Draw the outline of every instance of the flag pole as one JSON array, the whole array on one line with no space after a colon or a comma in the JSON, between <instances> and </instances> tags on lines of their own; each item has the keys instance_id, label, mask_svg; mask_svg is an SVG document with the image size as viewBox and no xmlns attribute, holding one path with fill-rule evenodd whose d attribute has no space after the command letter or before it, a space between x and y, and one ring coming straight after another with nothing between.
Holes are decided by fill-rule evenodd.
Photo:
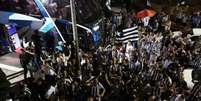
<instances>
[{"instance_id":1,"label":"flag pole","mask_svg":"<svg viewBox=\"0 0 201 101\"><path fill-rule=\"evenodd\" d=\"M76 70L77 68L77 74L79 70L80 73L81 71L80 63L79 52L79 47L78 36L76 22L76 18L75 5L75 1L74 0L70 0L71 14L72 24L73 32L73 36L74 42L73 43L75 48L76 54L75 52L76 56L76 68L77 66ZM78 75L80 75L79 73Z\"/></svg>"}]
</instances>

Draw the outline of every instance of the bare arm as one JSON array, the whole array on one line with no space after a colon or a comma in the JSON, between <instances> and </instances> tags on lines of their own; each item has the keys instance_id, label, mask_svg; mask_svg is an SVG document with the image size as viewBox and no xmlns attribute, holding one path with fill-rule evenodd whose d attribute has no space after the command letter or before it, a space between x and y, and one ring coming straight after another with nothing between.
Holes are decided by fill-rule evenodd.
<instances>
[{"instance_id":1,"label":"bare arm","mask_svg":"<svg viewBox=\"0 0 201 101\"><path fill-rule=\"evenodd\" d=\"M23 51L29 54L34 55L36 55L34 53L23 48L22 49Z\"/></svg>"}]
</instances>

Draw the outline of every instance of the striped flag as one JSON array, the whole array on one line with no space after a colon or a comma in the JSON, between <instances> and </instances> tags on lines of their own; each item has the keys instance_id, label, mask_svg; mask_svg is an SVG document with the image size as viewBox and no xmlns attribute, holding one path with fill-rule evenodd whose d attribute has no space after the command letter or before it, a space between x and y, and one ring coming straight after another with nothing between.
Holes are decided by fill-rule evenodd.
<instances>
[{"instance_id":1,"label":"striped flag","mask_svg":"<svg viewBox=\"0 0 201 101\"><path fill-rule=\"evenodd\" d=\"M172 84L172 79L166 74L162 75L164 76L162 79L163 83L167 86L170 87Z\"/></svg>"},{"instance_id":2,"label":"striped flag","mask_svg":"<svg viewBox=\"0 0 201 101\"><path fill-rule=\"evenodd\" d=\"M192 96L197 96L200 91L201 91L201 82L197 82L197 84L196 82L192 90L191 91Z\"/></svg>"},{"instance_id":3,"label":"striped flag","mask_svg":"<svg viewBox=\"0 0 201 101\"><path fill-rule=\"evenodd\" d=\"M130 42L128 41L134 42L138 41L139 37L138 36L138 27L131 27L133 28L128 28L121 31L123 32L117 32L116 35L116 42L121 42L125 43Z\"/></svg>"},{"instance_id":4,"label":"striped flag","mask_svg":"<svg viewBox=\"0 0 201 101\"><path fill-rule=\"evenodd\" d=\"M151 71L151 81L157 81L159 78L160 73L158 69L157 71L155 68L152 68Z\"/></svg>"}]
</instances>

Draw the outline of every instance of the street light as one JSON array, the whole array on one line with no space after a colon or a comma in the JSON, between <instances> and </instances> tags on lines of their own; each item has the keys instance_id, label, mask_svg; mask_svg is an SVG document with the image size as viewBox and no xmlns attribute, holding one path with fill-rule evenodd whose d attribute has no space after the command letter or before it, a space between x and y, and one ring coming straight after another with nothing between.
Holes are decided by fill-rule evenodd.
<instances>
[{"instance_id":1,"label":"street light","mask_svg":"<svg viewBox=\"0 0 201 101\"><path fill-rule=\"evenodd\" d=\"M79 49L78 35L77 30L76 22L76 18L75 5L75 1L74 0L70 0L71 13L72 25L73 31L73 35L74 43L73 41L75 49L76 54L75 52L76 56L76 68L77 66L76 70L77 68L77 74L79 70L79 73L81 69L80 64Z\"/></svg>"}]
</instances>

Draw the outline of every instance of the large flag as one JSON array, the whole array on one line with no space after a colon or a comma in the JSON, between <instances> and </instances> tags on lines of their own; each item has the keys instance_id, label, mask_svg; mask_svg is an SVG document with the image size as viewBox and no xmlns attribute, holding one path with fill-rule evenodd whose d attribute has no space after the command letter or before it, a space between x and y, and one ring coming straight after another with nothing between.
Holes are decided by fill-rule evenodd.
<instances>
[{"instance_id":1,"label":"large flag","mask_svg":"<svg viewBox=\"0 0 201 101\"><path fill-rule=\"evenodd\" d=\"M51 29L55 28L57 32L61 38L64 43L66 42L61 33L56 25L54 21L51 17L47 10L42 3L41 0L34 0L35 3L39 10L43 16L44 17L45 17L46 22L45 23L39 31L46 32L50 31Z\"/></svg>"},{"instance_id":2,"label":"large flag","mask_svg":"<svg viewBox=\"0 0 201 101\"><path fill-rule=\"evenodd\" d=\"M138 27L131 27L133 28L128 28L121 31L123 32L117 32L116 37L116 42L121 42L125 43L130 42L128 41L134 42L138 41L139 37L138 36Z\"/></svg>"},{"instance_id":3,"label":"large flag","mask_svg":"<svg viewBox=\"0 0 201 101\"><path fill-rule=\"evenodd\" d=\"M45 17L46 20L44 25L38 30L41 32L46 33L52 29L54 28L54 21L53 23L51 18Z\"/></svg>"},{"instance_id":4,"label":"large flag","mask_svg":"<svg viewBox=\"0 0 201 101\"><path fill-rule=\"evenodd\" d=\"M38 8L43 17L45 17L45 21L46 19L45 24L38 30L44 33L46 33L55 27L57 25L55 25L53 20L50 16L46 9L41 1L42 0L34 0L36 5Z\"/></svg>"}]
</instances>

